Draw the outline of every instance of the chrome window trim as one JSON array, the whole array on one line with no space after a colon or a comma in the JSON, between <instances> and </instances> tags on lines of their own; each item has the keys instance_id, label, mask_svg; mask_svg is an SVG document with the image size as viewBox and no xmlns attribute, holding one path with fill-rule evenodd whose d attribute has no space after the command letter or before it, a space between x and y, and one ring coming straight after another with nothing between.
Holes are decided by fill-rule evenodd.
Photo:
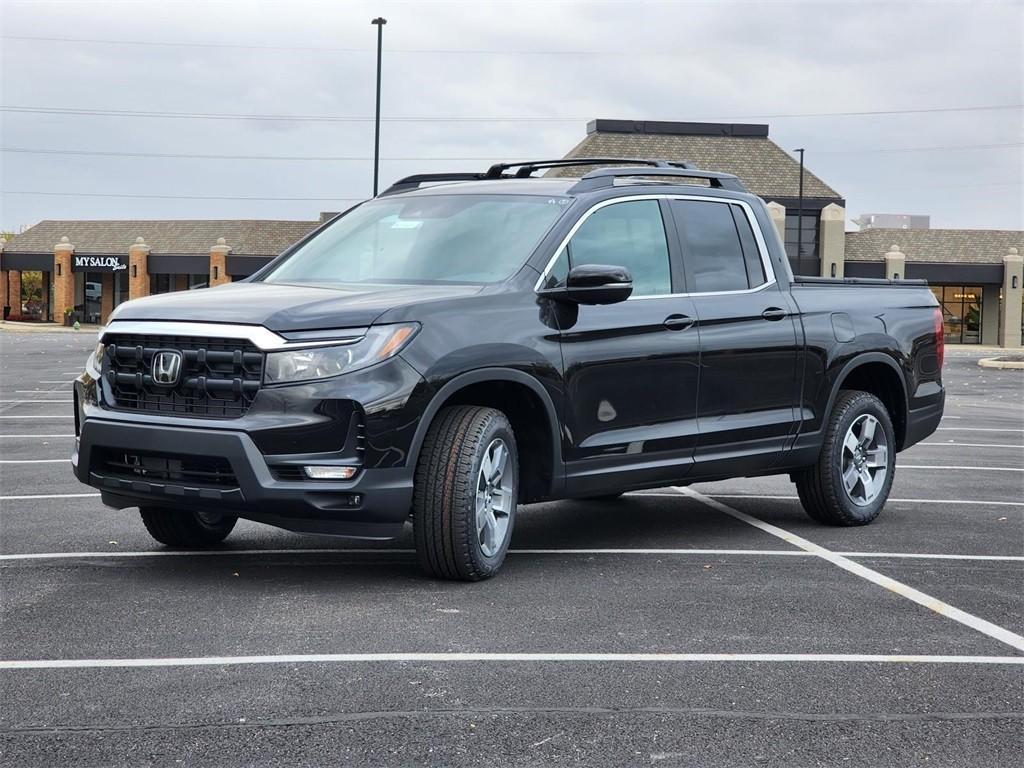
<instances>
[{"instance_id":1,"label":"chrome window trim","mask_svg":"<svg viewBox=\"0 0 1024 768\"><path fill-rule=\"evenodd\" d=\"M640 296L632 296L626 301L687 297L753 294L777 284L777 280L765 239L751 207L746 201L705 195L675 194L649 194L613 198L596 203L584 213L565 236L535 283L534 290L540 291L544 281L571 239L586 220L595 212L607 206L619 203L647 200L688 200L740 206L743 211L753 232L767 280L759 285L751 288L726 291L700 292L687 292Z\"/></svg>"},{"instance_id":2,"label":"chrome window trim","mask_svg":"<svg viewBox=\"0 0 1024 768\"><path fill-rule=\"evenodd\" d=\"M263 351L289 350L316 347L330 346L355 343L362 339L366 332L366 328L339 329L339 336L335 339L312 341L290 341L263 326L182 321L151 321L113 320L100 332L100 342L112 334L187 336L248 340Z\"/></svg>"}]
</instances>

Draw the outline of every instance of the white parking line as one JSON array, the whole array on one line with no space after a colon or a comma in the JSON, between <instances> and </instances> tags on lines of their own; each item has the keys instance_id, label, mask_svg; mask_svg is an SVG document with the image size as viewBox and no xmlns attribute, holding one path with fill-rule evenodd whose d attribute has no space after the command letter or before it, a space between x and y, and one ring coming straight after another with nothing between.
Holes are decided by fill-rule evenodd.
<instances>
[{"instance_id":1,"label":"white parking line","mask_svg":"<svg viewBox=\"0 0 1024 768\"><path fill-rule=\"evenodd\" d=\"M15 404L38 403L72 403L73 399L64 399L56 400L50 399L46 400L42 399L0 399L0 404Z\"/></svg>"},{"instance_id":2,"label":"white parking line","mask_svg":"<svg viewBox=\"0 0 1024 768\"><path fill-rule=\"evenodd\" d=\"M22 495L0 496L0 500L24 500L45 499L68 498L77 498L98 497L102 494L96 493L78 493L76 494L53 494L31 495Z\"/></svg>"},{"instance_id":3,"label":"white parking line","mask_svg":"<svg viewBox=\"0 0 1024 768\"><path fill-rule=\"evenodd\" d=\"M979 443L960 443L951 441L949 442L923 442L916 444L913 448L924 446L931 447L953 447L957 448L962 447L989 448L1011 448L1024 449L1024 443L1018 444L1001 444Z\"/></svg>"},{"instance_id":4,"label":"white parking line","mask_svg":"<svg viewBox=\"0 0 1024 768\"><path fill-rule=\"evenodd\" d=\"M0 434L0 438L73 438L77 436L73 434Z\"/></svg>"},{"instance_id":5,"label":"white parking line","mask_svg":"<svg viewBox=\"0 0 1024 768\"><path fill-rule=\"evenodd\" d=\"M0 561L10 561L171 557L246 556L253 555L394 554L415 554L415 549L375 548L295 548L285 549L156 550L136 551L103 551L1 554ZM650 548L575 548L571 549L509 549L508 555L570 555L585 556L608 555L644 555L664 556L673 555L814 557L815 553L801 550L695 549ZM961 560L968 561L1024 562L1024 556L931 553L866 552L838 552L837 554L852 558Z\"/></svg>"},{"instance_id":6,"label":"white parking line","mask_svg":"<svg viewBox=\"0 0 1024 768\"><path fill-rule=\"evenodd\" d=\"M18 416L6 415L0 415L0 419L15 420L71 420L74 418L74 414L63 415L22 415Z\"/></svg>"},{"instance_id":7,"label":"white parking line","mask_svg":"<svg viewBox=\"0 0 1024 768\"><path fill-rule=\"evenodd\" d=\"M854 663L1024 665L1024 656L894 655L850 654L668 653L473 653L448 652L422 653L397 652L393 653L346 653L192 657L4 660L0 661L0 670L91 668L129 668L317 663L454 663L465 662L516 663L520 662L593 663L663 663L710 662L784 663L803 662Z\"/></svg>"},{"instance_id":8,"label":"white parking line","mask_svg":"<svg viewBox=\"0 0 1024 768\"><path fill-rule=\"evenodd\" d=\"M731 516L806 551L813 553L839 567L939 614L958 622L1024 653L1024 637L1011 631L954 607L946 603L799 536L733 508L717 500L686 487L677 487L679 492L708 506Z\"/></svg>"},{"instance_id":9,"label":"white parking line","mask_svg":"<svg viewBox=\"0 0 1024 768\"><path fill-rule=\"evenodd\" d=\"M987 428L965 427L938 427L936 431L960 431L983 432L1005 432L1024 433L1024 429L1016 428Z\"/></svg>"},{"instance_id":10,"label":"white parking line","mask_svg":"<svg viewBox=\"0 0 1024 768\"><path fill-rule=\"evenodd\" d=\"M972 500L952 499L892 498L888 498L887 503L902 503L925 504L996 506L1024 507L1024 502ZM758 494L753 493L743 494L727 494L712 492L709 495L715 498L726 499L782 500L799 500L798 495ZM635 492L627 495L634 496L676 496L676 493L656 492Z\"/></svg>"},{"instance_id":11,"label":"white parking line","mask_svg":"<svg viewBox=\"0 0 1024 768\"><path fill-rule=\"evenodd\" d=\"M63 459L45 459L23 460L0 460L0 464L27 464L50 463L65 463L70 462L70 458Z\"/></svg>"},{"instance_id":12,"label":"white parking line","mask_svg":"<svg viewBox=\"0 0 1024 768\"><path fill-rule=\"evenodd\" d=\"M896 464L896 470L959 470L982 471L999 471L1024 472L1024 467L1019 468L1015 467L989 467L973 466L951 465L908 465Z\"/></svg>"}]
</instances>

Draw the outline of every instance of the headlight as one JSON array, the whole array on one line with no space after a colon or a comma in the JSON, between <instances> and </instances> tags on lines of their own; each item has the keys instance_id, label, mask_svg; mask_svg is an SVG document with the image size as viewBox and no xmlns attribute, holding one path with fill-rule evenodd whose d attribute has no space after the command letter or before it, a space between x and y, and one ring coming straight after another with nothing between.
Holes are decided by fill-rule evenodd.
<instances>
[{"instance_id":1,"label":"headlight","mask_svg":"<svg viewBox=\"0 0 1024 768\"><path fill-rule=\"evenodd\" d=\"M267 384L316 380L351 372L385 360L397 354L413 336L419 326L413 323L371 327L363 338L356 342L342 345L324 346L274 352L267 355L264 379Z\"/></svg>"}]
</instances>

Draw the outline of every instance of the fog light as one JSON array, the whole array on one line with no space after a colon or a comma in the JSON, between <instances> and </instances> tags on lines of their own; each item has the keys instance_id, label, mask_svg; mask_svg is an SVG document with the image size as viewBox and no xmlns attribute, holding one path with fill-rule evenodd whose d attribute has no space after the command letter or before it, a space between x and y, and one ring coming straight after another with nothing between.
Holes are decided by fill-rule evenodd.
<instances>
[{"instance_id":1,"label":"fog light","mask_svg":"<svg viewBox=\"0 0 1024 768\"><path fill-rule=\"evenodd\" d=\"M346 480L352 478L357 472L357 467L346 466L312 465L303 467L305 473L309 478L319 480Z\"/></svg>"}]
</instances>

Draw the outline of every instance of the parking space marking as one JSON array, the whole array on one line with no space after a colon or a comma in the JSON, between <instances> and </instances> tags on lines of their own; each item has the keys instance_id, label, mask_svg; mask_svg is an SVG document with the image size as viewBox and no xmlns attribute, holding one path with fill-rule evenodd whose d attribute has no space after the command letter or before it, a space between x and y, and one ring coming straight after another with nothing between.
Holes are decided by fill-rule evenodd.
<instances>
[{"instance_id":1,"label":"parking space marking","mask_svg":"<svg viewBox=\"0 0 1024 768\"><path fill-rule=\"evenodd\" d=\"M12 400L0 399L0 404L14 404L37 403L73 403L72 399L51 400L35 399L14 399Z\"/></svg>"},{"instance_id":2,"label":"parking space marking","mask_svg":"<svg viewBox=\"0 0 1024 768\"><path fill-rule=\"evenodd\" d=\"M27 464L50 463L61 463L70 462L71 458L66 458L62 459L43 459L21 460L0 460L0 464Z\"/></svg>"},{"instance_id":3,"label":"parking space marking","mask_svg":"<svg viewBox=\"0 0 1024 768\"><path fill-rule=\"evenodd\" d=\"M142 658L0 660L0 670L110 668L253 665L311 663L390 663L531 662L605 663L634 662L650 663L713 662L759 662L782 663L803 662L929 664L973 664L1024 665L1024 656L912 655L848 654L660 653L568 653L398 652L394 653L354 653Z\"/></svg>"},{"instance_id":4,"label":"parking space marking","mask_svg":"<svg viewBox=\"0 0 1024 768\"><path fill-rule=\"evenodd\" d=\"M75 498L98 497L102 494L99 493L76 493L72 494L54 494L32 495L20 495L0 496L0 500L10 501L11 500L57 499L58 498Z\"/></svg>"},{"instance_id":5,"label":"parking space marking","mask_svg":"<svg viewBox=\"0 0 1024 768\"><path fill-rule=\"evenodd\" d=\"M56 560L65 559L107 559L124 558L220 556L334 554L415 554L415 549L375 548L295 548L291 549L256 549L105 551L0 554L0 561ZM787 557L814 557L815 553L799 549L787 550L646 548L562 548L558 549L509 549L508 555L579 555L583 556L606 555L681 555ZM1012 562L1024 562L1024 556L951 554L944 553L856 552L836 552L850 558L919 559Z\"/></svg>"},{"instance_id":6,"label":"parking space marking","mask_svg":"<svg viewBox=\"0 0 1024 768\"><path fill-rule=\"evenodd\" d=\"M0 438L73 438L77 436L73 434L0 434Z\"/></svg>"},{"instance_id":7,"label":"parking space marking","mask_svg":"<svg viewBox=\"0 0 1024 768\"><path fill-rule=\"evenodd\" d=\"M959 470L982 471L999 471L1024 472L1024 467L991 467L973 466L951 465L908 465L896 464L896 470Z\"/></svg>"},{"instance_id":8,"label":"parking space marking","mask_svg":"<svg viewBox=\"0 0 1024 768\"><path fill-rule=\"evenodd\" d=\"M73 413L68 415L22 415L18 416L4 415L0 415L0 419L15 420L40 420L44 419L49 420L72 420L74 417Z\"/></svg>"},{"instance_id":9,"label":"parking space marking","mask_svg":"<svg viewBox=\"0 0 1024 768\"><path fill-rule=\"evenodd\" d=\"M940 427L935 431L960 431L983 432L1005 432L1024 433L1024 429L1018 428L986 428L964 427Z\"/></svg>"},{"instance_id":10,"label":"parking space marking","mask_svg":"<svg viewBox=\"0 0 1024 768\"><path fill-rule=\"evenodd\" d=\"M971 500L945 499L896 498L889 498L886 503L944 504L969 505L976 505L983 506L988 505L1001 506L1024 507L1024 502ZM726 494L714 492L709 495L715 498L728 499L786 500L799 500L798 495L758 494ZM657 492L635 492L627 495L652 496L668 496L673 497L679 495L675 493Z\"/></svg>"},{"instance_id":11,"label":"parking space marking","mask_svg":"<svg viewBox=\"0 0 1024 768\"><path fill-rule=\"evenodd\" d=\"M801 549L815 554L838 567L942 615L1014 648L1024 653L1024 637L1011 631L954 607L946 603L828 549L772 524L768 523L703 494L685 487L676 487L680 493L787 542Z\"/></svg>"},{"instance_id":12,"label":"parking space marking","mask_svg":"<svg viewBox=\"0 0 1024 768\"><path fill-rule=\"evenodd\" d=\"M988 448L1013 448L1024 449L1024 443L1016 444L1002 444L980 443L962 443L950 441L951 442L922 442L915 445L914 448L923 446L932 447L965 447Z\"/></svg>"}]
</instances>

